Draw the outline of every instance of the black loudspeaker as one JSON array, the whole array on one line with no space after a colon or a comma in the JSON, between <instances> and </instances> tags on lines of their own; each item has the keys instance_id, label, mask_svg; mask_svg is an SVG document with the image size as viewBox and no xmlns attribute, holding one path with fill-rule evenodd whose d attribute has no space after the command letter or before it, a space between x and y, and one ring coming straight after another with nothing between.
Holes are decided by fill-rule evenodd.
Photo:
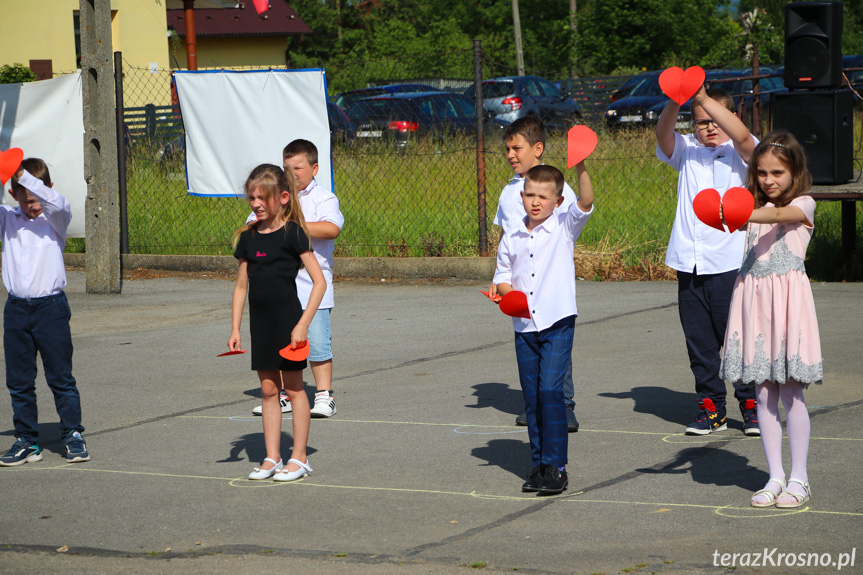
<instances>
[{"instance_id":1,"label":"black loudspeaker","mask_svg":"<svg viewBox=\"0 0 863 575\"><path fill-rule=\"evenodd\" d=\"M843 25L843 6L842 2L824 1L788 3L785 7L785 60L784 81L787 88L832 88L841 86L842 76L842 58L841 45Z\"/></svg>"},{"instance_id":2,"label":"black loudspeaker","mask_svg":"<svg viewBox=\"0 0 863 575\"><path fill-rule=\"evenodd\" d=\"M792 133L804 147L808 168L815 184L834 184L845 183L853 178L853 94L848 90L837 90L833 91L787 92L772 94L773 129L784 129Z\"/></svg>"}]
</instances>

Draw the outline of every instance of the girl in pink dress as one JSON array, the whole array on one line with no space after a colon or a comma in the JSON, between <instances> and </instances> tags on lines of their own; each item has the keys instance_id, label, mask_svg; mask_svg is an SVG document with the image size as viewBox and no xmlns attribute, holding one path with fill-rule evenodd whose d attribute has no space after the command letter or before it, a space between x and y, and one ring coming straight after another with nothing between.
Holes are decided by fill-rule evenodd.
<instances>
[{"instance_id":1,"label":"girl in pink dress","mask_svg":"<svg viewBox=\"0 0 863 575\"><path fill-rule=\"evenodd\" d=\"M755 208L745 228L747 235L745 254L734 288L725 339L720 376L725 379L757 385L757 415L770 478L766 486L752 495L751 506L789 508L803 506L811 497L807 466L810 432L810 422L802 391L812 383L821 384L823 374L821 349L813 296L804 265L806 250L813 232L815 201L805 194L813 182L807 170L804 150L794 136L785 131L776 131L767 135L754 150L749 164L748 187L755 197ZM779 411L780 398L785 409L792 464L787 485L782 462L782 428Z\"/></svg>"}]
</instances>

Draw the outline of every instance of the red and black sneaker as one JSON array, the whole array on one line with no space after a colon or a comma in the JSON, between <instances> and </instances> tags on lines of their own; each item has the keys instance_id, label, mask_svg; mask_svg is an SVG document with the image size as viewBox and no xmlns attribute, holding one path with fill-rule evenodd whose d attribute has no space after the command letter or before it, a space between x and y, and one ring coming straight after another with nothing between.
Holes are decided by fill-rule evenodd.
<instances>
[{"instance_id":1,"label":"red and black sneaker","mask_svg":"<svg viewBox=\"0 0 863 575\"><path fill-rule=\"evenodd\" d=\"M740 403L740 408L743 420L743 431L746 436L760 436L761 434L757 417L756 400L750 399Z\"/></svg>"},{"instance_id":2,"label":"red and black sneaker","mask_svg":"<svg viewBox=\"0 0 863 575\"><path fill-rule=\"evenodd\" d=\"M689 435L706 435L713 432L723 431L727 429L725 405L716 406L712 400L708 398L698 400L700 412L695 422L685 428L685 433Z\"/></svg>"}]
</instances>

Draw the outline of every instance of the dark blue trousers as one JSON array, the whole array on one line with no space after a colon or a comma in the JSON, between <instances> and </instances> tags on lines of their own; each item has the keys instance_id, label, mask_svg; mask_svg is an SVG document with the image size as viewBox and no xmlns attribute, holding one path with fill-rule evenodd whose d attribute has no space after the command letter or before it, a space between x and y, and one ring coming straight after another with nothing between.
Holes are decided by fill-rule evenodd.
<instances>
[{"instance_id":1,"label":"dark blue trousers","mask_svg":"<svg viewBox=\"0 0 863 575\"><path fill-rule=\"evenodd\" d=\"M6 369L6 381L11 397L15 435L33 444L38 444L38 419L35 382L37 371L36 357L38 352L41 356L46 381L54 396L55 406L60 419L60 428L62 437L73 431L82 432L80 397L72 371L72 358L73 348L69 322L71 313L66 296L62 293L42 298L24 299L9 295L4 308L4 350Z\"/></svg>"},{"instance_id":2,"label":"dark blue trousers","mask_svg":"<svg viewBox=\"0 0 863 575\"><path fill-rule=\"evenodd\" d=\"M721 359L720 352L724 340L733 288L737 275L737 270L717 274L704 274L677 272L679 316L685 337L692 372L695 378L695 389L699 399L709 398L718 406L726 405L726 384L719 376ZM748 399L755 399L755 386L747 386L734 381L735 396L741 403Z\"/></svg>"},{"instance_id":3,"label":"dark blue trousers","mask_svg":"<svg viewBox=\"0 0 863 575\"><path fill-rule=\"evenodd\" d=\"M515 343L520 381L524 398L533 467L543 464L561 467L567 465L568 435L566 407L563 389L568 363L571 371L571 358L574 334L575 316L570 316L559 321L547 329L537 332L515 333Z\"/></svg>"}]
</instances>

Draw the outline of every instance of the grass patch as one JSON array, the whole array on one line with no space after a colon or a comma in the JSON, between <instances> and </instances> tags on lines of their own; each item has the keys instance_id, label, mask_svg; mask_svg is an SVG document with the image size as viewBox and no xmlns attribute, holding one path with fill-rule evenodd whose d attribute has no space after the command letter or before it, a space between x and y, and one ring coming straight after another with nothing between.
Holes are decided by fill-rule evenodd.
<instances>
[{"instance_id":1,"label":"grass patch","mask_svg":"<svg viewBox=\"0 0 863 575\"><path fill-rule=\"evenodd\" d=\"M482 569L484 568L489 564L485 561L475 561L468 564L468 568L469 567L473 569Z\"/></svg>"}]
</instances>

